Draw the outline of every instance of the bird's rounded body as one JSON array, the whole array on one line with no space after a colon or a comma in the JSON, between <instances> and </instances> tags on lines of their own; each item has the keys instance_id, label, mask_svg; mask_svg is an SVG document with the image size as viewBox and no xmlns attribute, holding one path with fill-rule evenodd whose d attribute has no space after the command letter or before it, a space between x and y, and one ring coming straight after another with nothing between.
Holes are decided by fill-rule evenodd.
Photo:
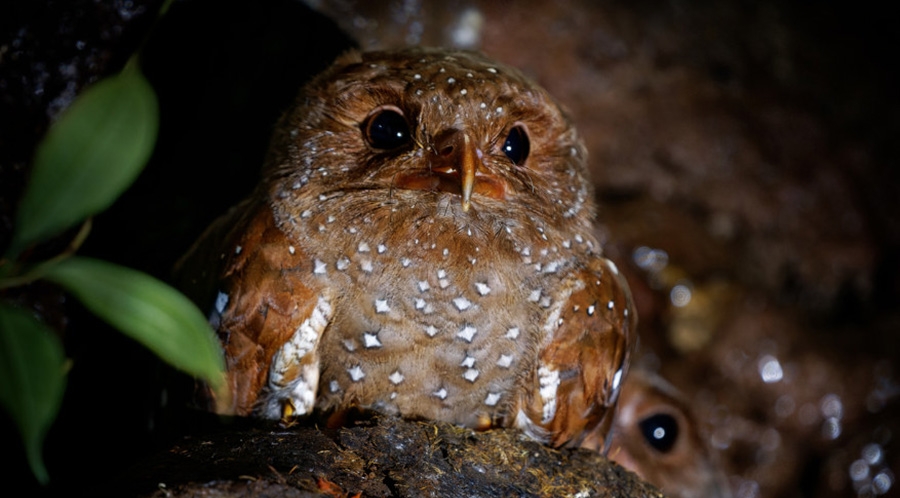
<instances>
[{"instance_id":1,"label":"bird's rounded body","mask_svg":"<svg viewBox=\"0 0 900 498\"><path fill-rule=\"evenodd\" d=\"M219 412L277 418L359 406L408 417L446 421L470 427L517 426L537 439L556 445L576 442L585 429L608 425L633 342L634 317L627 287L592 235L594 208L583 147L569 121L544 91L516 72L472 53L418 49L349 55L309 84L276 127L261 183L251 197L213 225L179 266L184 281L198 299L214 302L212 320L224 344L231 397L214 401Z\"/></svg>"}]
</instances>

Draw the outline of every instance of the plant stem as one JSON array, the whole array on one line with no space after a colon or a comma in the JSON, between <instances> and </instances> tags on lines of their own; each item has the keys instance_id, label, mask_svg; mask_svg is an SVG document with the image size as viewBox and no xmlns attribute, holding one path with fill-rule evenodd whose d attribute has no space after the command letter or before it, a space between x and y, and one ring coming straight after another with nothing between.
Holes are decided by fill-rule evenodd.
<instances>
[{"instance_id":1,"label":"plant stem","mask_svg":"<svg viewBox=\"0 0 900 498\"><path fill-rule=\"evenodd\" d=\"M10 260L4 259L0 267L0 290L8 288L30 284L32 282L41 278L49 268L73 255L78 250L85 240L90 232L92 224L92 218L87 218L81 226L78 232L72 240L62 252L48 260L29 267L22 273L17 272L17 266ZM3 271L5 267L12 269ZM8 273L12 275L7 277Z\"/></svg>"}]
</instances>

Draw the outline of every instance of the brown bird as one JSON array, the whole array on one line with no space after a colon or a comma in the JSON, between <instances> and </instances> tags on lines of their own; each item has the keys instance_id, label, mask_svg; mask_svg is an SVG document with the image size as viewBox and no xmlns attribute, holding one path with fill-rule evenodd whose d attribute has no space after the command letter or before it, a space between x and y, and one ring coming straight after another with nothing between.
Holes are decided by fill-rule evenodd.
<instances>
[{"instance_id":1,"label":"brown bird","mask_svg":"<svg viewBox=\"0 0 900 498\"><path fill-rule=\"evenodd\" d=\"M533 438L554 445L577 444L587 430L606 431L633 345L634 314L627 286L590 233L596 209L585 163L587 153L573 126L547 93L516 71L474 53L411 48L403 51L348 54L308 84L275 128L260 184L250 197L212 225L180 264L184 289L199 302L212 308L211 320L224 346L230 397L211 400L219 413L257 416L274 419L359 407L406 417L445 421L473 428L517 427Z\"/></svg>"},{"instance_id":2,"label":"brown bird","mask_svg":"<svg viewBox=\"0 0 900 498\"><path fill-rule=\"evenodd\" d=\"M655 485L668 496L676 498L727 498L732 495L717 454L710 446L687 400L670 384L657 374L638 368L630 372L623 385L611 434L599 434L599 442L610 445L609 458ZM587 447L594 447L598 442L590 433L582 443Z\"/></svg>"}]
</instances>

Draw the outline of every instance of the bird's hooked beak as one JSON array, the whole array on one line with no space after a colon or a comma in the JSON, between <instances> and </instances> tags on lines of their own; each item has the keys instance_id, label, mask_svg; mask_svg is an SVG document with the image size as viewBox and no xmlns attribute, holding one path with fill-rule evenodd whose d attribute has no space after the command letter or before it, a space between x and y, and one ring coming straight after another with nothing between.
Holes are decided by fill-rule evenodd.
<instances>
[{"instance_id":1,"label":"bird's hooked beak","mask_svg":"<svg viewBox=\"0 0 900 498\"><path fill-rule=\"evenodd\" d=\"M439 175L457 179L460 185L460 193L462 197L462 208L464 212L468 212L471 202L471 196L474 188L477 166L480 162L479 153L468 134L461 131L454 130L437 143L429 158L431 172Z\"/></svg>"},{"instance_id":2,"label":"bird's hooked beak","mask_svg":"<svg viewBox=\"0 0 900 498\"><path fill-rule=\"evenodd\" d=\"M395 186L407 189L437 191L459 194L461 198L461 205L463 212L469 212L472 195L476 192L480 194L499 199L505 198L505 182L494 174L486 172L483 166L483 153L475 144L469 133L461 130L451 129L440 134L435 138L433 146L426 154L428 169L402 175L395 182Z\"/></svg>"}]
</instances>

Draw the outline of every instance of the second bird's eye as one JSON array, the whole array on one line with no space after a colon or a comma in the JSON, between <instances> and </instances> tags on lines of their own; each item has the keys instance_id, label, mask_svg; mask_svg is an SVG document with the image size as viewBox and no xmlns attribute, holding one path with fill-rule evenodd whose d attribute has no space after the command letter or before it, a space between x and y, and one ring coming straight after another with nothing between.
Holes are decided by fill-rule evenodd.
<instances>
[{"instance_id":1,"label":"second bird's eye","mask_svg":"<svg viewBox=\"0 0 900 498\"><path fill-rule=\"evenodd\" d=\"M663 413L658 413L642 420L639 424L642 433L647 442L655 449L663 453L668 453L676 443L678 436L678 423L673 416Z\"/></svg>"},{"instance_id":2,"label":"second bird's eye","mask_svg":"<svg viewBox=\"0 0 900 498\"><path fill-rule=\"evenodd\" d=\"M530 141L526 131L523 126L517 125L511 129L502 148L507 157L515 164L519 166L523 166L530 152Z\"/></svg>"},{"instance_id":3,"label":"second bird's eye","mask_svg":"<svg viewBox=\"0 0 900 498\"><path fill-rule=\"evenodd\" d=\"M362 130L365 139L374 149L391 150L410 143L411 139L409 125L401 112L395 108L386 107L375 110L364 122Z\"/></svg>"}]
</instances>

